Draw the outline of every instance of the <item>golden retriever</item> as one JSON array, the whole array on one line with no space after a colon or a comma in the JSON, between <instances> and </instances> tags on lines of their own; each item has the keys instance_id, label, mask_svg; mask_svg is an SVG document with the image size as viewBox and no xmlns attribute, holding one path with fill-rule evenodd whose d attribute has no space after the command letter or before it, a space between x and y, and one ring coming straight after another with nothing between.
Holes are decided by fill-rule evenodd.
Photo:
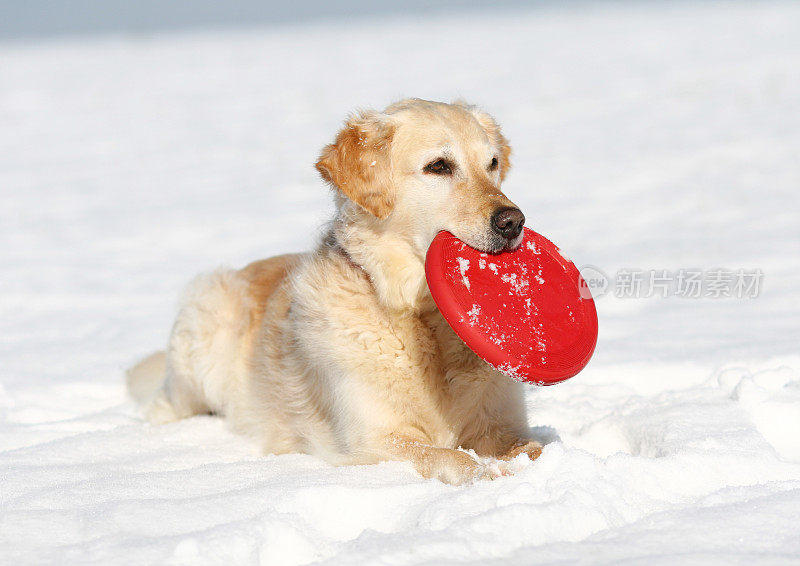
<instances>
[{"instance_id":1,"label":"golden retriever","mask_svg":"<svg viewBox=\"0 0 800 566\"><path fill-rule=\"evenodd\" d=\"M425 280L424 263L427 248L440 230L447 230L471 246L490 253L516 247L522 239L523 214L499 189L509 170L510 147L493 118L474 106L407 99L391 105L382 112L366 111L350 117L332 144L325 147L315 167L335 193L336 213L325 236L314 252L268 258L238 270L222 270L196 278L186 293L165 352L154 354L127 372L130 393L143 405L151 423L164 423L204 413L223 415L235 430L254 439L266 453L308 453L337 465L374 463L386 460L409 460L422 476L456 484L497 475L500 467L486 465L487 459L506 460L524 453L536 459L542 446L530 439L521 385L483 363L453 332L434 305Z\"/></svg>"}]
</instances>

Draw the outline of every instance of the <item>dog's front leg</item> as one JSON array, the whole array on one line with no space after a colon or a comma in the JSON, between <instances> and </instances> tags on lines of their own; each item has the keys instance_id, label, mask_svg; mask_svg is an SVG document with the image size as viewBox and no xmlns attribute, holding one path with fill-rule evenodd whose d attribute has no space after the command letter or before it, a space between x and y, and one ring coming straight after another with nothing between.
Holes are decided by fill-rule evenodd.
<instances>
[{"instance_id":1,"label":"dog's front leg","mask_svg":"<svg viewBox=\"0 0 800 566\"><path fill-rule=\"evenodd\" d=\"M410 461L418 472L424 477L437 479L445 483L457 485L470 482L479 479L493 479L494 476L487 467L474 459L467 452L446 448L436 447L406 435L392 434L386 440L386 447L392 457L402 460Z\"/></svg>"}]
</instances>

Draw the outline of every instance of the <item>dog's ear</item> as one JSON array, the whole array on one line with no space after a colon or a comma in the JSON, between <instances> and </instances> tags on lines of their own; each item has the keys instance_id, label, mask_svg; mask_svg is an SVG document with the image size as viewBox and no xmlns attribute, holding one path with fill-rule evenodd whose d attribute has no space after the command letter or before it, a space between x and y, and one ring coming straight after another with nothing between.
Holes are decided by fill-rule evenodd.
<instances>
[{"instance_id":1,"label":"dog's ear","mask_svg":"<svg viewBox=\"0 0 800 566\"><path fill-rule=\"evenodd\" d=\"M315 167L324 180L334 186L351 200L376 217L382 219L387 217L392 211L395 197L391 178L390 147L393 135L393 127L386 122L384 115L372 111L359 113L349 118L333 143L324 147Z\"/></svg>"},{"instance_id":2,"label":"dog's ear","mask_svg":"<svg viewBox=\"0 0 800 566\"><path fill-rule=\"evenodd\" d=\"M503 182L511 167L510 156L512 151L508 140L502 133L500 127L492 116L473 105L471 105L462 100L455 100L453 104L464 108L472 114L484 129L491 140L500 149L500 177Z\"/></svg>"}]
</instances>

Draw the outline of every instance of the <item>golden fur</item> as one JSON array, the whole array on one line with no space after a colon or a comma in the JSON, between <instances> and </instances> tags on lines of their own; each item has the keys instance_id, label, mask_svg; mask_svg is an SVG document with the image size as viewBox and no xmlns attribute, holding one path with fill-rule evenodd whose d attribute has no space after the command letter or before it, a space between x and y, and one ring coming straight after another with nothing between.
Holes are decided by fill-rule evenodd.
<instances>
[{"instance_id":1,"label":"golden fur","mask_svg":"<svg viewBox=\"0 0 800 566\"><path fill-rule=\"evenodd\" d=\"M165 354L153 354L128 372L129 391L145 406L150 422L167 422L203 413L223 414L234 429L255 439L267 453L305 452L338 464L371 463L389 459L410 461L421 474L455 484L491 476L489 469L460 448L474 450L478 455L506 459L525 452L535 459L542 447L529 438L521 385L493 370L462 343L435 308L424 277L424 255L435 234L445 229L477 248L493 251L519 243L499 240L488 225L493 211L513 205L499 189L510 167L508 143L491 116L463 103L447 104L410 99L389 106L384 112L363 112L349 119L333 143L324 148L316 168L335 189L337 211L327 235L314 252L270 258L236 271L224 270L198 277L187 290ZM426 174L425 165L443 155L453 164L452 175Z\"/></svg>"}]
</instances>

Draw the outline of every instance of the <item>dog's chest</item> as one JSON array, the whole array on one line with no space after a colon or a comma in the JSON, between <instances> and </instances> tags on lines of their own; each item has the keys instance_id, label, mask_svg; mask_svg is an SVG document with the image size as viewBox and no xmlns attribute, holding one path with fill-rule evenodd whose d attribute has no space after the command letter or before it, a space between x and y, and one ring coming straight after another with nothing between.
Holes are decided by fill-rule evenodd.
<instances>
[{"instance_id":1,"label":"dog's chest","mask_svg":"<svg viewBox=\"0 0 800 566\"><path fill-rule=\"evenodd\" d=\"M502 377L472 351L466 345L446 322L439 311L435 310L420 317L421 326L432 344L428 351L432 359L428 364L435 373L432 377L435 382L441 384L443 396L442 403L445 408L456 411L461 414L480 409L481 400L487 389L492 389L498 382L497 378Z\"/></svg>"},{"instance_id":2,"label":"dog's chest","mask_svg":"<svg viewBox=\"0 0 800 566\"><path fill-rule=\"evenodd\" d=\"M452 379L456 374L463 375L483 371L486 364L476 356L456 334L448 324L438 310L435 310L420 316L420 324L428 339L432 344L430 351L435 360L434 364L439 370L445 379Z\"/></svg>"}]
</instances>

